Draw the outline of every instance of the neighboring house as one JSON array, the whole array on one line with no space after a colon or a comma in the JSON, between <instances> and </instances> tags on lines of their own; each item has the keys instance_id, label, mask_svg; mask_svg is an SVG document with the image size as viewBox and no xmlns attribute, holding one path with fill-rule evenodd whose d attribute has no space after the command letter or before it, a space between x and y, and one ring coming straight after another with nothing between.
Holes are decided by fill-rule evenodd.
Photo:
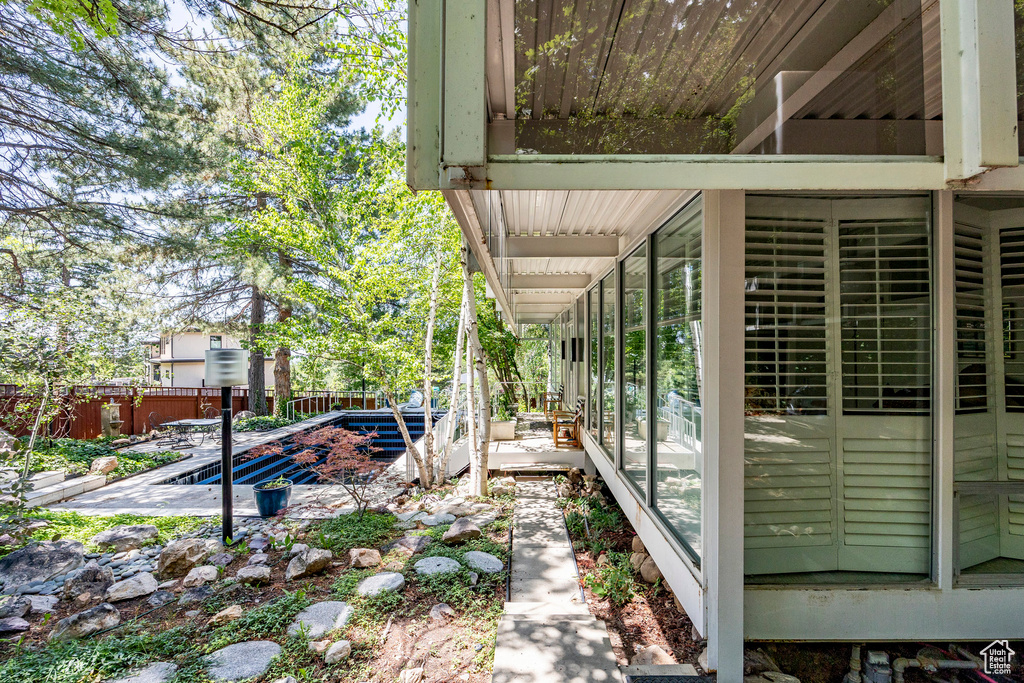
<instances>
[{"instance_id":1,"label":"neighboring house","mask_svg":"<svg viewBox=\"0 0 1024 683\"><path fill-rule=\"evenodd\" d=\"M586 398L584 444L590 470L600 472L708 646L709 662L721 681L742 681L743 640L935 640L1024 638L1024 240L1024 178L1017 124L1024 119L1024 22L1009 0L633 2L471 0L410 2L408 183L416 190L442 189L504 318L514 324L549 324L567 404Z\"/></svg>"},{"instance_id":2,"label":"neighboring house","mask_svg":"<svg viewBox=\"0 0 1024 683\"><path fill-rule=\"evenodd\" d=\"M148 348L149 373L146 379L153 384L168 387L205 387L205 351L209 349L224 348L241 348L239 340L229 335L221 333L212 334L196 331L187 331L179 333L165 333L157 340L143 342ZM265 385L273 388L274 382L273 368L275 361L271 358L265 361Z\"/></svg>"}]
</instances>

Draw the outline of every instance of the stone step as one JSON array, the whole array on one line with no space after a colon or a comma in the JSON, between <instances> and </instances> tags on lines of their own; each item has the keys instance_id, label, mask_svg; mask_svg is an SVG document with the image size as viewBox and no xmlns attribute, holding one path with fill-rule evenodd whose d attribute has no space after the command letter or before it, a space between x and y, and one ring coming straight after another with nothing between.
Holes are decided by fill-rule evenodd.
<instances>
[{"instance_id":1,"label":"stone step","mask_svg":"<svg viewBox=\"0 0 1024 683\"><path fill-rule=\"evenodd\" d=\"M508 616L517 617L542 616L592 616L586 604L580 601L565 603L531 602L519 602L511 601L504 604L504 614Z\"/></svg>"},{"instance_id":2,"label":"stone step","mask_svg":"<svg viewBox=\"0 0 1024 683\"><path fill-rule=\"evenodd\" d=\"M57 470L47 471L38 472L32 475L29 480L34 490L38 490L64 481L66 476L65 472Z\"/></svg>"},{"instance_id":3,"label":"stone step","mask_svg":"<svg viewBox=\"0 0 1024 683\"><path fill-rule=\"evenodd\" d=\"M101 487L106 484L106 475L86 475L57 483L28 492L26 496L26 504L30 506L42 506L61 501Z\"/></svg>"}]
</instances>

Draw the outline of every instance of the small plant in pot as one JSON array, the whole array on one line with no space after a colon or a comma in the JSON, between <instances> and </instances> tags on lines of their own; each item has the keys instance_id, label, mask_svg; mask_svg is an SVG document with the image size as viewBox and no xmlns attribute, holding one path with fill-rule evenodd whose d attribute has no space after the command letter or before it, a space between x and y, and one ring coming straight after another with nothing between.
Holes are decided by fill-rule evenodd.
<instances>
[{"instance_id":1,"label":"small plant in pot","mask_svg":"<svg viewBox=\"0 0 1024 683\"><path fill-rule=\"evenodd\" d=\"M257 509L261 517L266 518L276 516L288 505L293 485L290 480L283 478L276 478L271 480L258 483L253 488Z\"/></svg>"}]
</instances>

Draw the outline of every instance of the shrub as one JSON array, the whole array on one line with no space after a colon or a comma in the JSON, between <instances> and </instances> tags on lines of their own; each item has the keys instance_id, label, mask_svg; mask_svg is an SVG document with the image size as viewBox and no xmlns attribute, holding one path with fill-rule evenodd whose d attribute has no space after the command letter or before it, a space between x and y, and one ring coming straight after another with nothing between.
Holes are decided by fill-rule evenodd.
<instances>
[{"instance_id":1,"label":"shrub","mask_svg":"<svg viewBox=\"0 0 1024 683\"><path fill-rule=\"evenodd\" d=\"M608 563L598 566L595 573L587 575L584 582L598 598L608 598L614 605L622 605L632 600L635 593L635 583L628 555L624 553L610 552L606 554Z\"/></svg>"},{"instance_id":2,"label":"shrub","mask_svg":"<svg viewBox=\"0 0 1024 683\"><path fill-rule=\"evenodd\" d=\"M243 418L235 420L232 427L233 431L241 432L262 431L266 431L290 425L299 420L284 417L266 416L256 416L249 418Z\"/></svg>"}]
</instances>

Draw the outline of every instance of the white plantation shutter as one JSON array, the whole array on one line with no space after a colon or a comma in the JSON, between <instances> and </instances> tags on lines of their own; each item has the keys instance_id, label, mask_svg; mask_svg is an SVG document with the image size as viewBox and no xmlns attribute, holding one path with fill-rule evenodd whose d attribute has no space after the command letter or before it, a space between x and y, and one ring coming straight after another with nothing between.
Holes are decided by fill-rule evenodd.
<instances>
[{"instance_id":1,"label":"white plantation shutter","mask_svg":"<svg viewBox=\"0 0 1024 683\"><path fill-rule=\"evenodd\" d=\"M931 316L928 199L806 200L747 197L746 326L746 573L753 574L835 570L926 573L929 567L931 492L930 384Z\"/></svg>"}]
</instances>

